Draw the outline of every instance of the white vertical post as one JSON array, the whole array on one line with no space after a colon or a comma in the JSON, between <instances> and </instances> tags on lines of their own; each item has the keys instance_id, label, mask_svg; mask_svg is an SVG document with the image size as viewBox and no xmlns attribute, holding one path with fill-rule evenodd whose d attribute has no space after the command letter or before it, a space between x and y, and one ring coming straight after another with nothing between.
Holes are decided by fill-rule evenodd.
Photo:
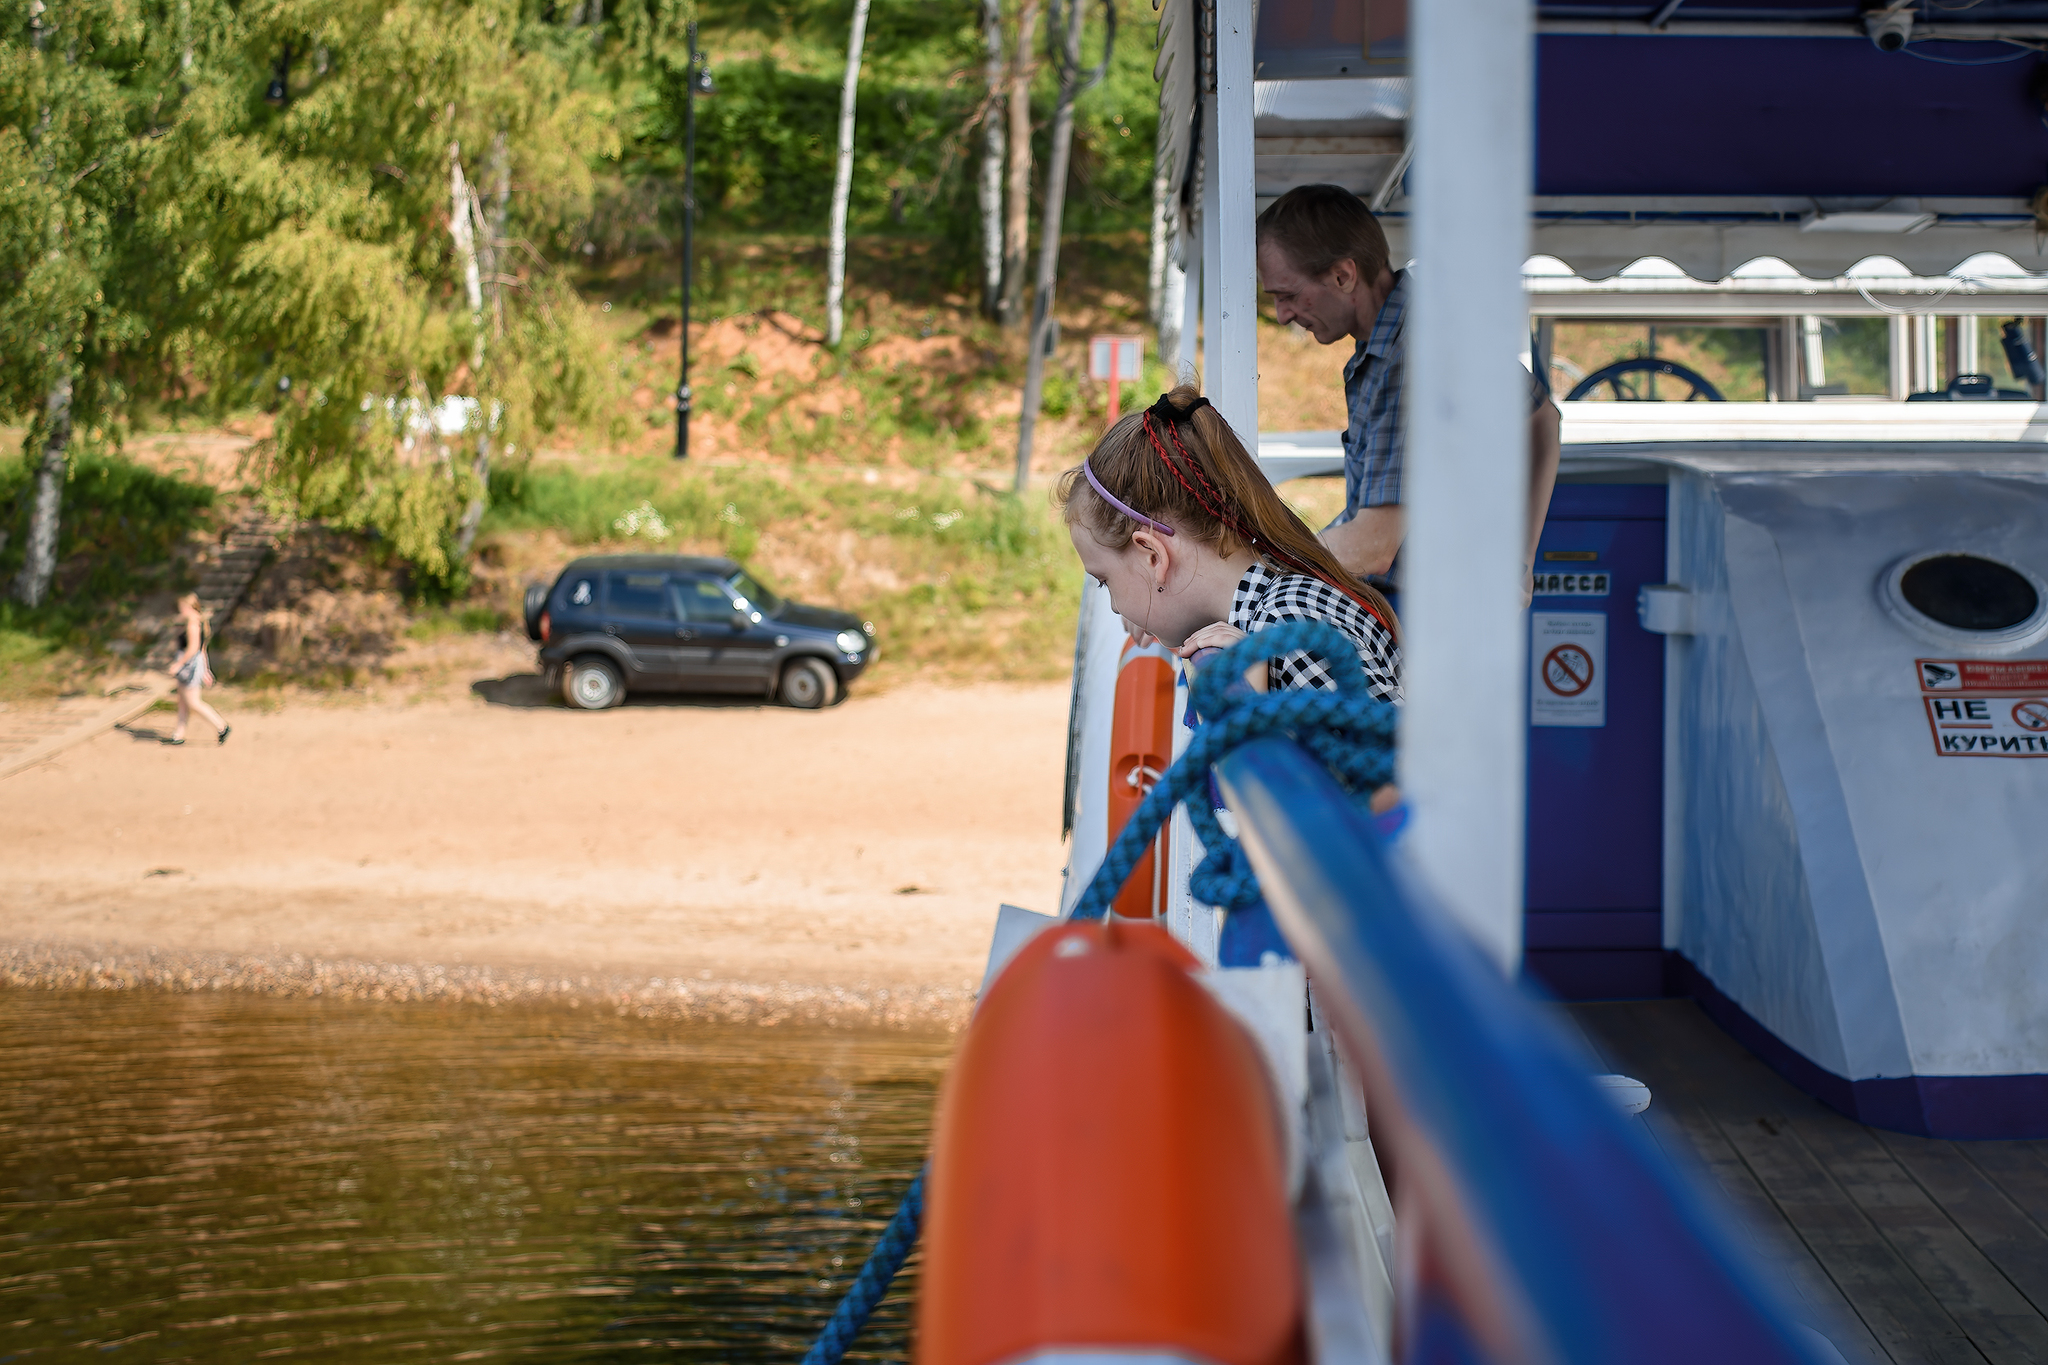
<instances>
[{"instance_id":1,"label":"white vertical post","mask_svg":"<svg viewBox=\"0 0 2048 1365\"><path fill-rule=\"evenodd\" d=\"M1904 315L1894 314L1888 318L1889 345L1888 396L1895 401L1903 401L1912 390L1910 363L1911 350L1908 321Z\"/></svg>"},{"instance_id":2,"label":"white vertical post","mask_svg":"<svg viewBox=\"0 0 2048 1365\"><path fill-rule=\"evenodd\" d=\"M1955 317L1951 321L1956 330L1958 345L1958 374L1974 374L1980 372L1980 358L1978 342L1978 319L1974 316L1965 315Z\"/></svg>"},{"instance_id":3,"label":"white vertical post","mask_svg":"<svg viewBox=\"0 0 2048 1365\"><path fill-rule=\"evenodd\" d=\"M1822 321L1818 316L1807 315L1800 318L1800 330L1805 376L1802 388L1817 390L1826 383L1826 373Z\"/></svg>"},{"instance_id":4,"label":"white vertical post","mask_svg":"<svg viewBox=\"0 0 2048 1365\"><path fill-rule=\"evenodd\" d=\"M1194 228L1188 254L1188 265L1183 275L1181 304L1182 312L1177 354L1173 364L1174 383L1198 379L1201 372L1200 332L1203 290L1202 250L1206 243L1206 235L1198 222Z\"/></svg>"},{"instance_id":5,"label":"white vertical post","mask_svg":"<svg viewBox=\"0 0 2048 1365\"><path fill-rule=\"evenodd\" d=\"M1506 971L1518 971L1521 962L1527 707L1527 624L1522 602L1531 395L1516 356L1527 346L1521 272L1527 252L1531 184L1532 12L1524 0L1432 0L1411 8L1415 159L1412 235L1418 256L1408 323L1406 522L1402 593L1407 645L1399 779L1417 815L1409 838L1421 869L1436 894Z\"/></svg>"},{"instance_id":6,"label":"white vertical post","mask_svg":"<svg viewBox=\"0 0 2048 1365\"><path fill-rule=\"evenodd\" d=\"M1229 415L1220 399L1218 373L1222 351L1221 248L1221 213L1215 152L1218 117L1214 94L1205 103L1202 121L1203 153L1206 159L1203 172L1199 227L1202 257L1199 275L1202 327L1199 370L1203 391L1228 419Z\"/></svg>"},{"instance_id":7,"label":"white vertical post","mask_svg":"<svg viewBox=\"0 0 2048 1365\"><path fill-rule=\"evenodd\" d=\"M1204 344L1204 386L1212 402L1250 450L1256 450L1258 421L1256 323L1255 184L1253 158L1254 0L1216 0L1216 80L1214 93L1204 106L1204 148L1207 155L1203 212L1205 318L1208 328Z\"/></svg>"},{"instance_id":8,"label":"white vertical post","mask_svg":"<svg viewBox=\"0 0 2048 1365\"><path fill-rule=\"evenodd\" d=\"M1932 391L1938 388L1938 362L1939 354L1937 320L1931 313L1913 317L1914 352L1913 359L1913 383L1915 391Z\"/></svg>"}]
</instances>

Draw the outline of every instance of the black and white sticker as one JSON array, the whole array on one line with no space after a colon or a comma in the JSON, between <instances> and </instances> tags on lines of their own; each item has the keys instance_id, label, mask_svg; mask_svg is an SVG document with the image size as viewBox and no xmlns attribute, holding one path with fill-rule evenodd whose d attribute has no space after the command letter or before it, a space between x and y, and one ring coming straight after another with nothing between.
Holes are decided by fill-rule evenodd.
<instances>
[{"instance_id":1,"label":"black and white sticker","mask_svg":"<svg viewBox=\"0 0 2048 1365\"><path fill-rule=\"evenodd\" d=\"M1533 596L1578 596L1605 597L1610 594L1611 575L1606 572L1554 572L1539 570L1533 574Z\"/></svg>"}]
</instances>

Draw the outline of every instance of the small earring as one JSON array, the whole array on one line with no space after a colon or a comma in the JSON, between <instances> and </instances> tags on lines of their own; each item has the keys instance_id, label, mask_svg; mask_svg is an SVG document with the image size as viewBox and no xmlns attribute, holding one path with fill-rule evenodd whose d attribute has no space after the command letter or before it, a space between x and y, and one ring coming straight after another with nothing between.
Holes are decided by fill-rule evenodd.
<instances>
[{"instance_id":1,"label":"small earring","mask_svg":"<svg viewBox=\"0 0 2048 1365\"><path fill-rule=\"evenodd\" d=\"M1166 590L1164 584L1159 584L1157 590L1158 592L1162 593Z\"/></svg>"}]
</instances>

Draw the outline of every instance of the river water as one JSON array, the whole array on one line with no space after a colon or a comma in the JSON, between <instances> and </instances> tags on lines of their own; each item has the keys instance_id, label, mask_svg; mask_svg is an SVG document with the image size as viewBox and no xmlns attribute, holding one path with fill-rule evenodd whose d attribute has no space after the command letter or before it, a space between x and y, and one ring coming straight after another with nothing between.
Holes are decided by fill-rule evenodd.
<instances>
[{"instance_id":1,"label":"river water","mask_svg":"<svg viewBox=\"0 0 2048 1365\"><path fill-rule=\"evenodd\" d=\"M148 991L74 992L0 989L0 1363L83 1358L162 1362L633 1361L795 1362L845 1289L923 1156L936 1086L953 1044L940 1035L649 1022L601 1010L371 1003ZM916 1260L860 1340L853 1358L902 1360Z\"/></svg>"}]
</instances>

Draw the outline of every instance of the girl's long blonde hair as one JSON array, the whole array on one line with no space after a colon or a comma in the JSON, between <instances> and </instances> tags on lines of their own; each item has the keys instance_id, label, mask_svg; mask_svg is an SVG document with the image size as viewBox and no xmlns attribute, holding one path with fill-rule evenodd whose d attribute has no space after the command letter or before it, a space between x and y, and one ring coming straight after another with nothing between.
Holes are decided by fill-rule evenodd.
<instances>
[{"instance_id":1,"label":"girl's long blonde hair","mask_svg":"<svg viewBox=\"0 0 2048 1365\"><path fill-rule=\"evenodd\" d=\"M1318 578L1353 599L1398 638L1396 614L1383 595L1345 570L1334 555L1283 501L1227 423L1192 385L1182 384L1149 409L1125 416L1101 438L1086 462L1111 496L1228 557L1247 547L1289 570ZM1055 493L1067 524L1081 524L1107 548L1123 551L1140 525L1096 495L1079 466L1063 473Z\"/></svg>"}]
</instances>

